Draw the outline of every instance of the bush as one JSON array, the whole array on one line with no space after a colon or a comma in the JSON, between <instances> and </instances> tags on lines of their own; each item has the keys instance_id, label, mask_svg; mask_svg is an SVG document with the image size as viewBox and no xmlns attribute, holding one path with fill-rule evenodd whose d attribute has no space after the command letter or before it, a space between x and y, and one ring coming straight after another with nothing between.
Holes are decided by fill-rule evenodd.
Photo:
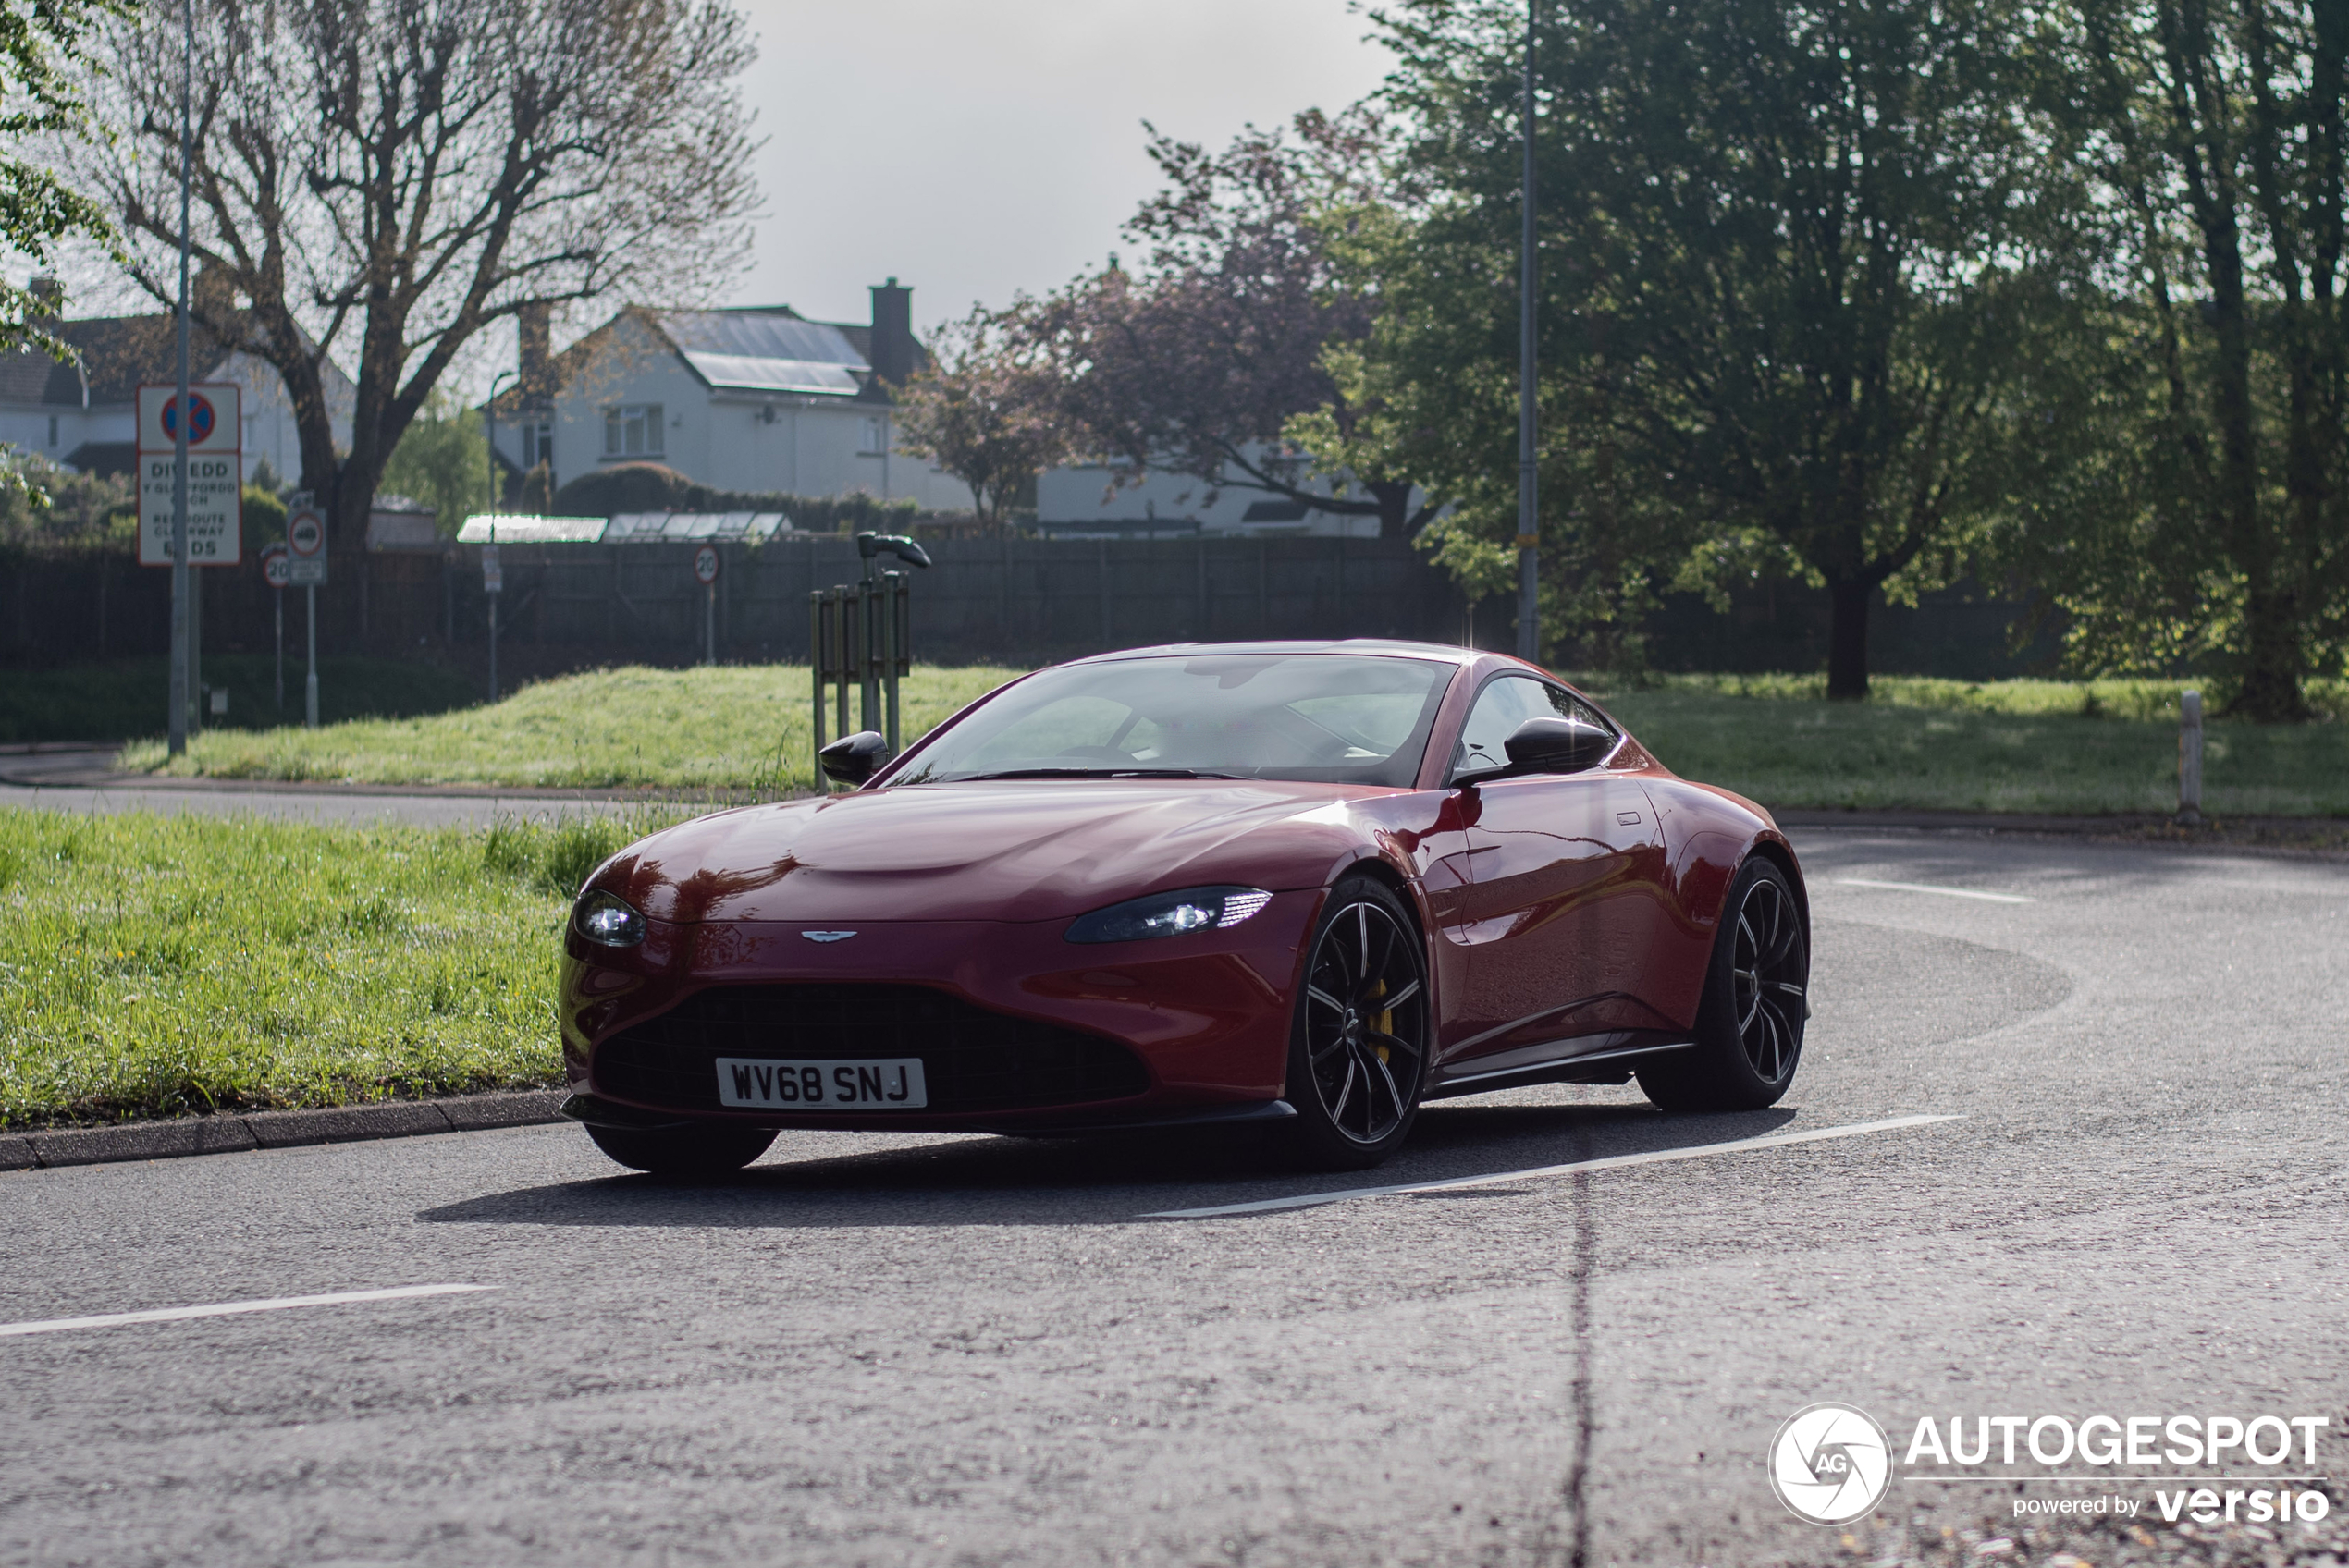
<instances>
[{"instance_id":1,"label":"bush","mask_svg":"<svg viewBox=\"0 0 2349 1568\"><path fill-rule=\"evenodd\" d=\"M657 462L622 463L575 478L556 491L550 510L560 516L605 517L630 512L669 510L701 512L763 511L785 513L797 530L818 533L905 532L923 515L913 501L883 501L863 491L837 496L798 496L779 493L726 492L693 481L680 472Z\"/></svg>"}]
</instances>

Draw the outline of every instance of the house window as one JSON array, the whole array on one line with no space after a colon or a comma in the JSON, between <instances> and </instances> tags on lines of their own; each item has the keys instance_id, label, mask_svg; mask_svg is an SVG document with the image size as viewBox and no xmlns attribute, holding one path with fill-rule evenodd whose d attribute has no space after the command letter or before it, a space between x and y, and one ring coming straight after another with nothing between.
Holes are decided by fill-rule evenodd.
<instances>
[{"instance_id":1,"label":"house window","mask_svg":"<svg viewBox=\"0 0 2349 1568\"><path fill-rule=\"evenodd\" d=\"M862 423L862 438L859 450L861 455L886 455L888 448L886 437L886 422L879 418L867 418Z\"/></svg>"},{"instance_id":2,"label":"house window","mask_svg":"<svg viewBox=\"0 0 2349 1568\"><path fill-rule=\"evenodd\" d=\"M543 462L551 466L552 451L552 423L543 423L523 425L522 432L523 466L526 471L534 469Z\"/></svg>"},{"instance_id":3,"label":"house window","mask_svg":"<svg viewBox=\"0 0 2349 1568\"><path fill-rule=\"evenodd\" d=\"M47 423L47 446L53 449L57 446L59 438L59 420L57 416L50 415Z\"/></svg>"},{"instance_id":4,"label":"house window","mask_svg":"<svg viewBox=\"0 0 2349 1568\"><path fill-rule=\"evenodd\" d=\"M617 406L607 410L605 455L610 458L662 454L663 450L663 408L659 404ZM529 451L526 434L525 454Z\"/></svg>"}]
</instances>

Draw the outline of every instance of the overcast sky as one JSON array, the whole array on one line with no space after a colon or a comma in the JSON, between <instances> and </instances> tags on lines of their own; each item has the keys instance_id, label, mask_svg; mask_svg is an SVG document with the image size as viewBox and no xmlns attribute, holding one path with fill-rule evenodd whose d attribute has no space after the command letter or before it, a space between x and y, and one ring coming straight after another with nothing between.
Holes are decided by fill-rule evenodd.
<instances>
[{"instance_id":1,"label":"overcast sky","mask_svg":"<svg viewBox=\"0 0 2349 1568\"><path fill-rule=\"evenodd\" d=\"M1388 65L1385 52L1363 40L1369 25L1347 0L738 0L758 34L761 57L744 82L767 143L756 163L768 216L757 226L755 266L732 292L731 303L786 303L818 320L867 320L867 287L892 276L913 288L917 328L963 313L975 300L1001 306L1017 290L1046 291L1118 246L1117 227L1156 184L1143 149L1143 118L1183 139L1221 144L1248 121L1269 126L1311 105L1337 109L1376 87Z\"/></svg>"}]
</instances>

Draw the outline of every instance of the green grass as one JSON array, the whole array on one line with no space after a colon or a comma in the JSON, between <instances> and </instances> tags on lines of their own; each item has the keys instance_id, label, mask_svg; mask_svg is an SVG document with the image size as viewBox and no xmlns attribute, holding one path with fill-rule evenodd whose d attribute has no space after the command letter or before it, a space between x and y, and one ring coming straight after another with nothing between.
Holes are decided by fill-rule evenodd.
<instances>
[{"instance_id":1,"label":"green grass","mask_svg":"<svg viewBox=\"0 0 2349 1568\"><path fill-rule=\"evenodd\" d=\"M0 742L55 741L116 741L160 732L167 723L167 660L159 657L120 660L45 670L13 670L0 687ZM375 658L336 657L320 660L321 721L330 723L367 716L405 716L442 712L477 701L481 692L471 680L427 665ZM213 655L202 661L203 681L229 692L229 712L222 721L205 717L205 724L248 730L301 719L304 665L289 657L286 667L288 708L276 706L273 660L266 655Z\"/></svg>"},{"instance_id":2,"label":"green grass","mask_svg":"<svg viewBox=\"0 0 2349 1568\"><path fill-rule=\"evenodd\" d=\"M196 738L183 758L168 764L160 741L134 745L121 755L125 768L221 778L329 780L377 783L454 783L558 788L656 787L781 792L811 784L810 682L806 667L768 666L674 670L631 667L560 678L524 688L498 704L427 717L246 733L214 731ZM978 668L918 669L905 680L902 698L902 732L910 741L1020 670Z\"/></svg>"},{"instance_id":3,"label":"green grass","mask_svg":"<svg viewBox=\"0 0 2349 1568\"><path fill-rule=\"evenodd\" d=\"M487 830L364 828L139 815L105 817L10 810L0 820L0 1128L224 1110L326 1105L559 1083L553 987L560 929L570 895L596 863L655 824L583 818L547 827L504 823Z\"/></svg>"},{"instance_id":4,"label":"green grass","mask_svg":"<svg viewBox=\"0 0 2349 1568\"><path fill-rule=\"evenodd\" d=\"M2074 815L2171 812L2176 807L2177 681L1973 682L1879 679L1865 704L1825 702L1822 677L1666 677L1652 686L1610 690L1597 679L1589 687L1672 769L1778 808L1921 809ZM2215 718L2206 721L2204 811L2215 817L2349 815L2349 722L2270 727ZM2337 682L2311 693L2320 705L2349 713L2349 693Z\"/></svg>"},{"instance_id":5,"label":"green grass","mask_svg":"<svg viewBox=\"0 0 2349 1568\"><path fill-rule=\"evenodd\" d=\"M2178 681L1971 682L1881 677L1868 704L1827 704L1820 676L1668 676L1634 688L1589 683L1667 764L1687 776L1725 785L1771 806L2108 814L2174 809ZM233 778L596 788L639 786L777 794L809 784L809 715L805 667L732 667L708 669L617 668L540 682L497 704L420 717L258 732L208 731L170 771ZM2269 728L2213 717L2207 725L2205 810L2218 815L2349 815L2349 721ZM910 740L1017 671L1002 668L923 669L905 683L904 726ZM2310 692L2320 710L2349 717L2349 683L2331 682ZM126 766L163 770L162 746L149 742L125 753Z\"/></svg>"}]
</instances>

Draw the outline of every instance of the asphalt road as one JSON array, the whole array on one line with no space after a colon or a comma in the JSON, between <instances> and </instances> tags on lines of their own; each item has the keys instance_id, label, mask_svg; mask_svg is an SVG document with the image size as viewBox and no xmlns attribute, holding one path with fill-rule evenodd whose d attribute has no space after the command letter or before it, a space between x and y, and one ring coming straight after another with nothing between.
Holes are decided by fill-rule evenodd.
<instances>
[{"instance_id":1,"label":"asphalt road","mask_svg":"<svg viewBox=\"0 0 2349 1568\"><path fill-rule=\"evenodd\" d=\"M568 1126L0 1176L0 1323L412 1285L475 1283L473 1292L0 1337L0 1562L52 1563L1738 1563L1895 1561L2007 1508L2013 1484L1898 1477L1882 1511L1851 1536L1795 1521L1770 1494L1762 1457L1781 1420L1814 1400L1852 1401L1902 1439L1921 1415L2309 1414L2348 1427L2349 865L2065 843L1908 835L1804 834L1818 918L1817 1014L1795 1093L1771 1114L1667 1120L1626 1090L1545 1089L1431 1108L1413 1146L1370 1180L1403 1183L1929 1114L1958 1120L1846 1137L1423 1194L1187 1220L1146 1216L1363 1184L1291 1173L1250 1142L1123 1138L1093 1144L793 1134L736 1182L690 1189L621 1174ZM2016 902L1850 884L1845 878L1993 892Z\"/></svg>"}]
</instances>

